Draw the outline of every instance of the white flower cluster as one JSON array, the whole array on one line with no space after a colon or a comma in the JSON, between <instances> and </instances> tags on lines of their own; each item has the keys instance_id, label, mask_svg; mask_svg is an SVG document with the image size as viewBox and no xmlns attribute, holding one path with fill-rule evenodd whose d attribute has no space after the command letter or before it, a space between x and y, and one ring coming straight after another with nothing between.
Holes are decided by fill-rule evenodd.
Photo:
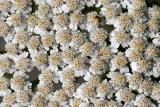
<instances>
[{"instance_id":1,"label":"white flower cluster","mask_svg":"<svg viewBox=\"0 0 160 107\"><path fill-rule=\"evenodd\" d=\"M0 37L5 39L5 53L0 55L0 96L2 100L0 104L0 107L159 107L160 105L160 6L154 5L149 8L144 0L0 0ZM39 73L37 78L38 84L30 80L30 72L34 73L35 67ZM61 87L56 86L61 84Z\"/></svg>"}]
</instances>

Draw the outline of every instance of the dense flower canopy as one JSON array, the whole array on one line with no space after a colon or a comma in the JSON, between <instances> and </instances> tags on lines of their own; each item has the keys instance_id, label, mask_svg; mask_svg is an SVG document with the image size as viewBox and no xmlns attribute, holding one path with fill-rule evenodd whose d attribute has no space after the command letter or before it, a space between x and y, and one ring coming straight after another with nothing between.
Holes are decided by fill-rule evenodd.
<instances>
[{"instance_id":1,"label":"dense flower canopy","mask_svg":"<svg viewBox=\"0 0 160 107\"><path fill-rule=\"evenodd\" d=\"M159 107L160 105L160 7L155 4L148 6L145 0L0 0L0 37L4 39L5 43L5 51L0 54L0 99L1 97L0 107Z\"/></svg>"}]
</instances>

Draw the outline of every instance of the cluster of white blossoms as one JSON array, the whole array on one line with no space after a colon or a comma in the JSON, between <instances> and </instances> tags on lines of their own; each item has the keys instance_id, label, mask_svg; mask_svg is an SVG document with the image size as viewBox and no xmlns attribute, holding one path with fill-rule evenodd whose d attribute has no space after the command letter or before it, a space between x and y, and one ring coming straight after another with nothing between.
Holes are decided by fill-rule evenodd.
<instances>
[{"instance_id":1,"label":"cluster of white blossoms","mask_svg":"<svg viewBox=\"0 0 160 107\"><path fill-rule=\"evenodd\" d=\"M144 0L0 0L0 37L5 39L5 52L0 54L0 107L160 107L160 7L156 4L149 7ZM34 76L35 69L39 70L36 78L36 82L31 80L31 75Z\"/></svg>"}]
</instances>

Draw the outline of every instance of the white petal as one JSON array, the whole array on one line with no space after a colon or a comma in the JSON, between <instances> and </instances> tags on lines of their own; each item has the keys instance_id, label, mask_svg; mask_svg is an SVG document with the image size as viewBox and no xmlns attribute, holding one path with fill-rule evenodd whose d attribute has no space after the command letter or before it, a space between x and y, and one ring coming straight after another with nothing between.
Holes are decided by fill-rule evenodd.
<instances>
[{"instance_id":1,"label":"white petal","mask_svg":"<svg viewBox=\"0 0 160 107\"><path fill-rule=\"evenodd\" d=\"M131 64L130 64L133 71L137 71L138 69L138 67L136 66L138 66L136 62L131 62Z\"/></svg>"},{"instance_id":2,"label":"white petal","mask_svg":"<svg viewBox=\"0 0 160 107\"><path fill-rule=\"evenodd\" d=\"M64 13L68 13L69 11L69 9L67 5L65 4L64 3L61 7L61 8Z\"/></svg>"}]
</instances>

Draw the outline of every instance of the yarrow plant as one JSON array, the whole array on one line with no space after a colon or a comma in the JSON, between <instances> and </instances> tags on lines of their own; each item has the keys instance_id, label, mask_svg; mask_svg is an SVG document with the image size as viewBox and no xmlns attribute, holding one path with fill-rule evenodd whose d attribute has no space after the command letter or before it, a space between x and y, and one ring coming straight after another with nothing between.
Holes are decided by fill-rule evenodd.
<instances>
[{"instance_id":1,"label":"yarrow plant","mask_svg":"<svg viewBox=\"0 0 160 107\"><path fill-rule=\"evenodd\" d=\"M154 3L151 7L145 0L0 0L0 38L5 40L5 50L0 55L0 107L160 107L160 7Z\"/></svg>"}]
</instances>

